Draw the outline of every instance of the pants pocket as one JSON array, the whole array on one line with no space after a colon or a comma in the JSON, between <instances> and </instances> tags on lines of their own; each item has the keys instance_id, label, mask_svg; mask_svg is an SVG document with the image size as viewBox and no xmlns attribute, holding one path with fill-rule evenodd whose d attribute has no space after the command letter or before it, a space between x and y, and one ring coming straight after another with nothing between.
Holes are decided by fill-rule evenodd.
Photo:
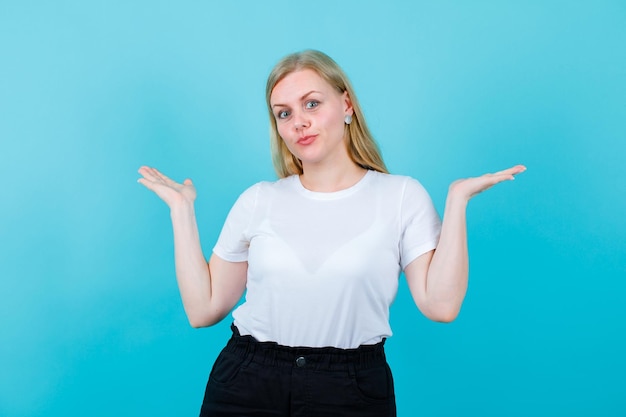
<instances>
[{"instance_id":1,"label":"pants pocket","mask_svg":"<svg viewBox=\"0 0 626 417\"><path fill-rule=\"evenodd\" d=\"M367 401L376 402L387 401L394 397L394 391L392 374L388 364L365 369L359 369L355 370L353 378L353 384L360 397Z\"/></svg>"},{"instance_id":2,"label":"pants pocket","mask_svg":"<svg viewBox=\"0 0 626 417\"><path fill-rule=\"evenodd\" d=\"M221 385L227 385L233 382L238 374L243 365L244 358L227 352L222 351L216 360L209 375L209 382Z\"/></svg>"}]
</instances>

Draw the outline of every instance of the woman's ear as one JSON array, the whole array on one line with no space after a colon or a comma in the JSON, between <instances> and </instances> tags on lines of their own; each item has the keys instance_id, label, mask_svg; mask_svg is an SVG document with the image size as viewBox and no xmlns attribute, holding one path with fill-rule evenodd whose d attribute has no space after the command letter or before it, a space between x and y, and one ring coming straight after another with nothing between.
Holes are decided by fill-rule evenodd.
<instances>
[{"instance_id":1,"label":"woman's ear","mask_svg":"<svg viewBox=\"0 0 626 417\"><path fill-rule=\"evenodd\" d=\"M348 115L352 116L354 112L351 100L349 96L347 91L344 91L343 95L344 105L344 110L346 115Z\"/></svg>"}]
</instances>

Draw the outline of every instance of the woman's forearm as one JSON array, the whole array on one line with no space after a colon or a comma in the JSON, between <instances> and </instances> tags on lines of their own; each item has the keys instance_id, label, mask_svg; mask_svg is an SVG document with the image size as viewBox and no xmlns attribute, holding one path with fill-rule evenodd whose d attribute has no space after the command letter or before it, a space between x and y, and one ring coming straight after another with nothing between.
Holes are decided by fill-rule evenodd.
<instances>
[{"instance_id":1,"label":"woman's forearm","mask_svg":"<svg viewBox=\"0 0 626 417\"><path fill-rule=\"evenodd\" d=\"M184 202L171 208L170 212L173 228L176 276L185 311L191 325L197 327L203 322L209 308L211 299L211 282L208 264L202 252L193 203Z\"/></svg>"},{"instance_id":2,"label":"woman's forearm","mask_svg":"<svg viewBox=\"0 0 626 417\"><path fill-rule=\"evenodd\" d=\"M466 216L467 199L453 192L451 187L446 203L439 242L429 266L426 281L426 303L431 314L439 321L449 322L455 319L459 312L467 290L469 265L467 239Z\"/></svg>"}]
</instances>

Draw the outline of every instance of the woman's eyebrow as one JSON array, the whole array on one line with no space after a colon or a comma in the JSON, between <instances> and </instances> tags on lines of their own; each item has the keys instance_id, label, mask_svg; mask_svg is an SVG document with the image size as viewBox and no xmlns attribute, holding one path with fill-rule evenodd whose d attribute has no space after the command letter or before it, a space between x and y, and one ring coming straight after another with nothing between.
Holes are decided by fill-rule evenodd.
<instances>
[{"instance_id":1,"label":"woman's eyebrow","mask_svg":"<svg viewBox=\"0 0 626 417\"><path fill-rule=\"evenodd\" d=\"M308 96L313 93L320 93L320 92L315 90L311 90L303 95L300 99L301 100L303 100ZM273 104L272 107L273 108L275 107L286 106L285 104L275 103L277 104Z\"/></svg>"}]
</instances>

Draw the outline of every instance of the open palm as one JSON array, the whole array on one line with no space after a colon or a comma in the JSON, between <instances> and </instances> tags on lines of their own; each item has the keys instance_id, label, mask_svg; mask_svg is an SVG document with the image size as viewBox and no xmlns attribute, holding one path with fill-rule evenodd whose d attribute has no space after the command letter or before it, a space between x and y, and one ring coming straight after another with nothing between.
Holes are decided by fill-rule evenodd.
<instances>
[{"instance_id":1,"label":"open palm","mask_svg":"<svg viewBox=\"0 0 626 417\"><path fill-rule=\"evenodd\" d=\"M143 166L137 171L143 176L137 181L155 193L171 208L176 205L182 203L194 203L196 196L196 190L191 180L187 179L181 184L172 180L158 171L157 169L145 166Z\"/></svg>"},{"instance_id":2,"label":"open palm","mask_svg":"<svg viewBox=\"0 0 626 417\"><path fill-rule=\"evenodd\" d=\"M457 180L450 185L450 192L457 196L461 197L467 200L501 182L508 180L513 180L515 175L525 171L526 167L522 165L516 165L516 166L494 173L485 174L481 176Z\"/></svg>"}]
</instances>

